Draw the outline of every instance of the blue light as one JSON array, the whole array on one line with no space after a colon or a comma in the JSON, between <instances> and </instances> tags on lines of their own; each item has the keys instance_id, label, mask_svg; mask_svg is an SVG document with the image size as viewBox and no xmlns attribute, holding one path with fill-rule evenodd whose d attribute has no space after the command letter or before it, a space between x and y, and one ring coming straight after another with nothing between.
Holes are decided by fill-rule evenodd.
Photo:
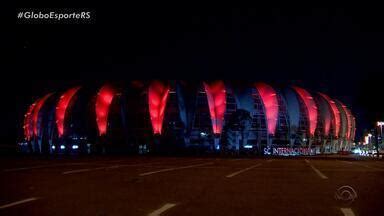
<instances>
[{"instance_id":1,"label":"blue light","mask_svg":"<svg viewBox=\"0 0 384 216\"><path fill-rule=\"evenodd\" d=\"M216 150L220 150L220 145L217 145L216 148Z\"/></svg>"},{"instance_id":2,"label":"blue light","mask_svg":"<svg viewBox=\"0 0 384 216\"><path fill-rule=\"evenodd\" d=\"M353 150L353 153L356 154L361 154L362 153L360 149L358 148L357 148Z\"/></svg>"},{"instance_id":3,"label":"blue light","mask_svg":"<svg viewBox=\"0 0 384 216\"><path fill-rule=\"evenodd\" d=\"M27 146L29 144L26 142L22 142L18 143L20 146Z\"/></svg>"},{"instance_id":4,"label":"blue light","mask_svg":"<svg viewBox=\"0 0 384 216\"><path fill-rule=\"evenodd\" d=\"M249 149L253 148L253 146L251 145L244 145L244 148Z\"/></svg>"},{"instance_id":5,"label":"blue light","mask_svg":"<svg viewBox=\"0 0 384 216\"><path fill-rule=\"evenodd\" d=\"M60 148L60 149L64 150L62 149L65 149L65 145L61 145Z\"/></svg>"},{"instance_id":6,"label":"blue light","mask_svg":"<svg viewBox=\"0 0 384 216\"><path fill-rule=\"evenodd\" d=\"M72 149L78 149L79 148L78 145L72 145Z\"/></svg>"}]
</instances>

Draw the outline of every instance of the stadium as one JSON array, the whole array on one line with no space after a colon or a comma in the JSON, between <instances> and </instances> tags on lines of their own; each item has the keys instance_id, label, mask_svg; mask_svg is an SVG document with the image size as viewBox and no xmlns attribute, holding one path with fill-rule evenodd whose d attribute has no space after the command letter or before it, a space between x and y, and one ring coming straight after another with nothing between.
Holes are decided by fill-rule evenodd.
<instances>
[{"instance_id":1,"label":"stadium","mask_svg":"<svg viewBox=\"0 0 384 216\"><path fill-rule=\"evenodd\" d=\"M123 85L105 84L96 88L81 86L75 86L67 90L49 93L31 102L24 116L22 134L18 148L20 152L40 154L101 154L105 153L140 154L156 153L163 154L194 153L212 153L264 155L304 155L327 154L350 150L353 144L355 135L355 119L350 109L340 101L320 92L313 92L297 86L273 86L263 82L250 83L217 80L211 81L173 81L154 80L150 81L133 81Z\"/></svg>"}]
</instances>

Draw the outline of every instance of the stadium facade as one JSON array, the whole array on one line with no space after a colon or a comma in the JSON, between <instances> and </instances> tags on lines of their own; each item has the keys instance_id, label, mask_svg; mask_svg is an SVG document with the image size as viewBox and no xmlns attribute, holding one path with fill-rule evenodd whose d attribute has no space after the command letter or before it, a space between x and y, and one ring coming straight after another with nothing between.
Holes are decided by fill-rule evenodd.
<instances>
[{"instance_id":1,"label":"stadium facade","mask_svg":"<svg viewBox=\"0 0 384 216\"><path fill-rule=\"evenodd\" d=\"M141 154L149 153L208 152L286 155L299 155L333 153L342 150L350 150L355 136L355 119L350 109L341 102L319 92L312 92L297 86L274 86L264 83L248 83L232 81L165 81L156 80L152 81L133 81L123 87L107 84L95 89L80 86L74 87L62 92L50 93L36 100L27 110L24 116L23 141L19 143L20 151L47 154L87 154L107 152Z\"/></svg>"}]
</instances>

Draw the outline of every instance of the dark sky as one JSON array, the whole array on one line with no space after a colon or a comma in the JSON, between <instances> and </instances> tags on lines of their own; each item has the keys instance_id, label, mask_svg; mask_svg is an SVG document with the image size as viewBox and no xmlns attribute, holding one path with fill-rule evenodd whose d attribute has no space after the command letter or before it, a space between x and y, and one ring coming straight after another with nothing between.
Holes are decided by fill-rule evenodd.
<instances>
[{"instance_id":1,"label":"dark sky","mask_svg":"<svg viewBox=\"0 0 384 216\"><path fill-rule=\"evenodd\" d=\"M381 8L359 9L281 9L259 8L255 9L237 8L228 9L210 8L196 8L180 6L160 7L126 5L124 6L90 8L96 18L87 24L22 23L16 20L15 49L16 64L12 65L16 76L7 81L3 86L4 90L15 89L7 94L16 107L7 108L2 131L3 135L14 139L17 128L21 126L18 121L33 100L52 90L63 89L79 83L92 84L107 80L149 79L153 78L170 79L233 79L258 80L276 83L295 83L314 91L322 91L342 101L351 108L358 121L358 132L379 119L384 119L383 108L379 105L383 97L381 85L383 77L384 61L384 16Z\"/></svg>"}]
</instances>

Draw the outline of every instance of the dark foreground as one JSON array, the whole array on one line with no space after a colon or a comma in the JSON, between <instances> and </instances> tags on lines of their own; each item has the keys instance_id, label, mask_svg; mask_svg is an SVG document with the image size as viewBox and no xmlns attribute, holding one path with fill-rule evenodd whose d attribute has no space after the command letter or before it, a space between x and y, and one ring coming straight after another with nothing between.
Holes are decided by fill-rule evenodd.
<instances>
[{"instance_id":1,"label":"dark foreground","mask_svg":"<svg viewBox=\"0 0 384 216\"><path fill-rule=\"evenodd\" d=\"M384 215L384 162L368 160L350 160L338 158L319 159L315 158L304 158L286 159L278 158L248 159L149 157L96 157L92 158L70 159L0 158L0 215L154 215L294 215ZM348 201L348 196L343 199L336 199L335 194L338 188L346 185L352 187L357 193L356 201ZM344 193L339 195L348 195L348 191Z\"/></svg>"}]
</instances>

